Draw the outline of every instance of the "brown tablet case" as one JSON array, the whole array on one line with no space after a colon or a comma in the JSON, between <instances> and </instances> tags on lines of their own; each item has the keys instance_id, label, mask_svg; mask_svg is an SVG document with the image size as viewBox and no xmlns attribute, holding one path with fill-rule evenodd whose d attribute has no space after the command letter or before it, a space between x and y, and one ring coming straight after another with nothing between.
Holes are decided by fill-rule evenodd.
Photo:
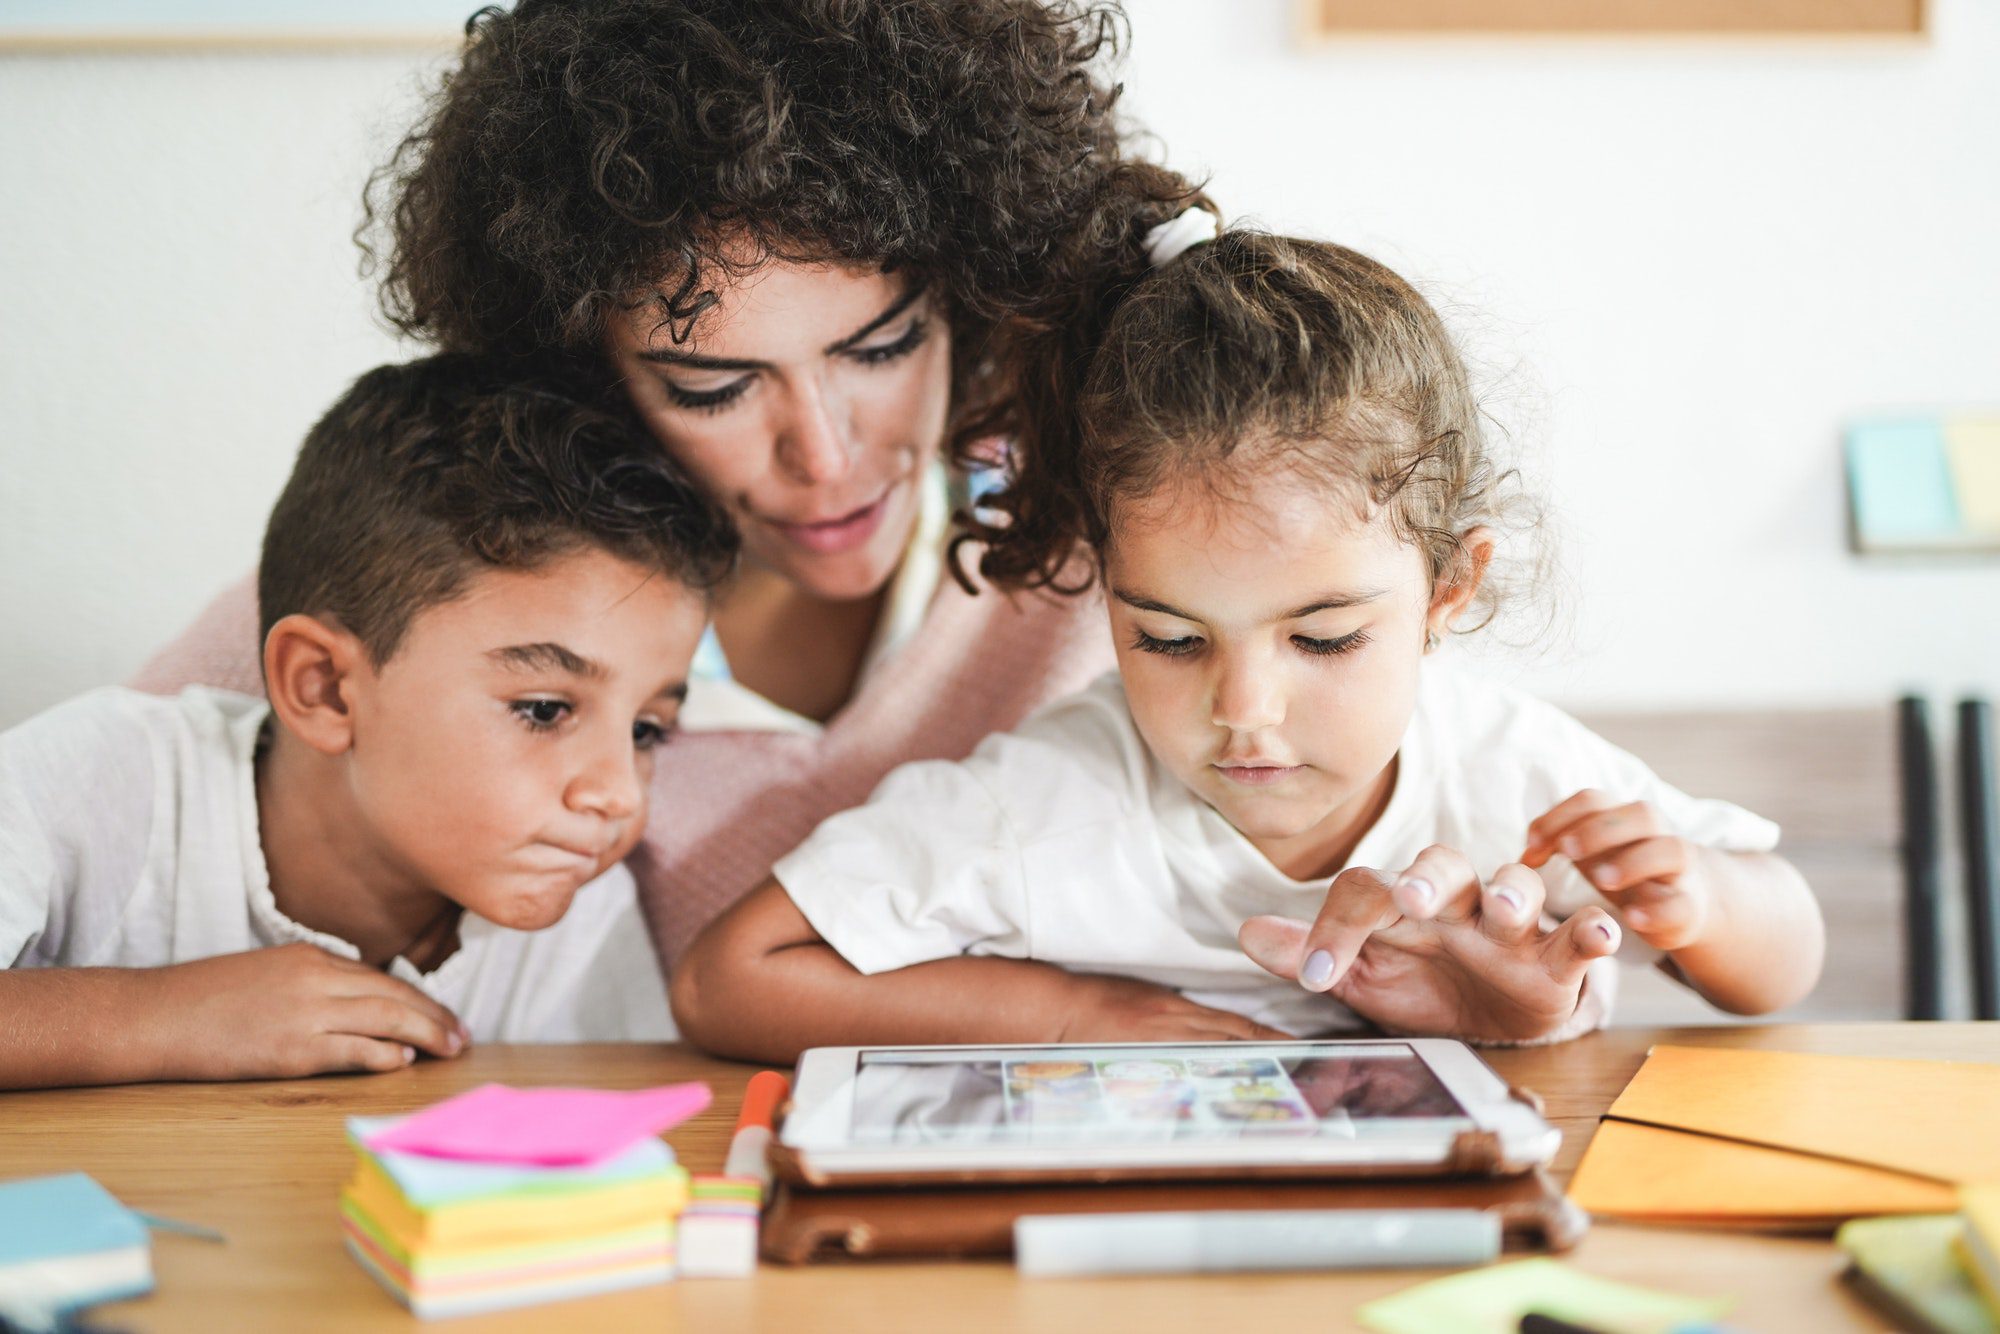
<instances>
[{"instance_id":1,"label":"brown tablet case","mask_svg":"<svg viewBox=\"0 0 2000 1334\"><path fill-rule=\"evenodd\" d=\"M789 1181L779 1183L762 1227L761 1244L765 1259L793 1264L846 1257L887 1258L1003 1257L1012 1254L1014 1219L1027 1215L1117 1212L1247 1209L1485 1209L1501 1215L1504 1250L1513 1251L1564 1251L1575 1245L1588 1227L1588 1216L1569 1202L1543 1173L1509 1177L1220 1182L1160 1181L1074 1184L894 1187L819 1189Z\"/></svg>"}]
</instances>

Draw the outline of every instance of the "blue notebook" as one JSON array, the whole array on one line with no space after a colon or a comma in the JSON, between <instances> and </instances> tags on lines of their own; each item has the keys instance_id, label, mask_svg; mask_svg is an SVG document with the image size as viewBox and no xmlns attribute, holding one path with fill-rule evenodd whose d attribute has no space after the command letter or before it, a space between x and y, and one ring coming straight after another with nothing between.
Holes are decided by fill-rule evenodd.
<instances>
[{"instance_id":1,"label":"blue notebook","mask_svg":"<svg viewBox=\"0 0 2000 1334\"><path fill-rule=\"evenodd\" d=\"M15 1311L58 1311L144 1294L153 1290L148 1233L142 1221L87 1174L72 1173L0 1183L0 1309Z\"/></svg>"}]
</instances>

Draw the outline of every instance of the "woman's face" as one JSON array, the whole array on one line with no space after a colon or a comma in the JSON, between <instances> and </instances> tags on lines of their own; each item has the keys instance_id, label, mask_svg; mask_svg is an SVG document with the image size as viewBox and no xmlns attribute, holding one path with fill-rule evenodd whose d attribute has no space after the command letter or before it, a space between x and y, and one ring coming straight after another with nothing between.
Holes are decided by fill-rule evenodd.
<instances>
[{"instance_id":1,"label":"woman's face","mask_svg":"<svg viewBox=\"0 0 2000 1334\"><path fill-rule=\"evenodd\" d=\"M670 454L729 509L741 532L747 562L782 575L806 593L828 600L858 599L879 592L899 565L918 512L921 481L941 445L949 404L951 369L948 330L934 300L904 280L872 269L770 261L718 290L719 302L699 318L688 341L676 343L650 303L612 322L608 349L635 406Z\"/></svg>"}]
</instances>

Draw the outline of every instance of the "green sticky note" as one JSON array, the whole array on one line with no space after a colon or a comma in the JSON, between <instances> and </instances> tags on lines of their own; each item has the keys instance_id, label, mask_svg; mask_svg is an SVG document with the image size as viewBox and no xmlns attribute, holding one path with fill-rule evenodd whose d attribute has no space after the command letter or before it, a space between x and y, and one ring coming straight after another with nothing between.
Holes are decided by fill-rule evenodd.
<instances>
[{"instance_id":1,"label":"green sticky note","mask_svg":"<svg viewBox=\"0 0 2000 1334\"><path fill-rule=\"evenodd\" d=\"M1731 1300L1686 1298L1587 1275L1553 1259L1540 1258L1493 1266L1430 1282L1364 1305L1356 1313L1366 1328L1385 1334L1515 1334L1523 1317L1535 1312L1614 1334L1665 1334L1679 1326L1714 1322L1734 1304Z\"/></svg>"}]
</instances>

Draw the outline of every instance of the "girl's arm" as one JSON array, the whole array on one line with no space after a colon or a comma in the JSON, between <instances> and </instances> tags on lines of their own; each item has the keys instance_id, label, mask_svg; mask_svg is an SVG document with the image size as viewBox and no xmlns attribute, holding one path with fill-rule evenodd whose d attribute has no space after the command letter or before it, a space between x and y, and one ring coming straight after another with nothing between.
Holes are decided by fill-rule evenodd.
<instances>
[{"instance_id":1,"label":"girl's arm","mask_svg":"<svg viewBox=\"0 0 2000 1334\"><path fill-rule=\"evenodd\" d=\"M1722 851L1675 835L1659 810L1644 802L1620 803L1603 793L1587 789L1565 800L1531 825L1525 863L1539 867L1555 854L1565 856L1618 910L1626 927L1667 956L1670 970L1719 1008L1738 1014L1761 1014L1797 1002L1816 985L1824 960L1824 924L1815 898L1797 868L1774 853Z\"/></svg>"},{"instance_id":2,"label":"girl's arm","mask_svg":"<svg viewBox=\"0 0 2000 1334\"><path fill-rule=\"evenodd\" d=\"M742 1059L790 1063L807 1047L869 1044L1038 1043L1065 1041L1209 1041L1287 1036L1237 1015L1198 1005L1173 991L1134 979L1070 973L1056 966L1029 960L960 956L870 975L859 972L822 939L775 878L769 880L706 928L676 969L669 985L673 1012L685 1037L711 1052Z\"/></svg>"}]
</instances>

